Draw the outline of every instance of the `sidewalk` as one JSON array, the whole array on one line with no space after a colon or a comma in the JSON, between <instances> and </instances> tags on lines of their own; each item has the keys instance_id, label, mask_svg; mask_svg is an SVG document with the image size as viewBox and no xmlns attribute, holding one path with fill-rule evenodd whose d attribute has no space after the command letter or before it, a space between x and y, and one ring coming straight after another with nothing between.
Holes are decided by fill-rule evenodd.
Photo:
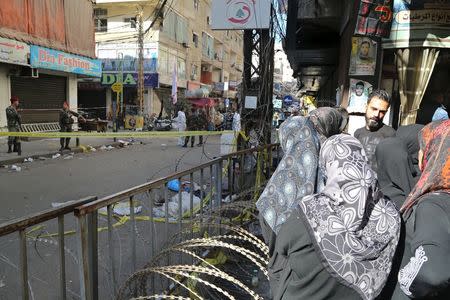
<instances>
[{"instance_id":1,"label":"sidewalk","mask_svg":"<svg viewBox=\"0 0 450 300\"><path fill-rule=\"evenodd\" d=\"M30 158L37 159L40 157L50 157L59 152L60 145L59 138L51 139L34 139L30 141L22 141L22 155L18 157L17 153L12 153L8 154L7 138L0 138L0 165L8 165L23 162L25 158ZM110 145L114 146L119 144L118 142L114 142L112 138L93 138L80 138L80 146L90 146L97 148L106 145L106 146ZM82 148L76 147L76 143L75 138L72 138L70 142L71 151L65 151L65 153L73 152L77 153L83 151ZM124 142L130 140L124 138Z\"/></svg>"}]
</instances>

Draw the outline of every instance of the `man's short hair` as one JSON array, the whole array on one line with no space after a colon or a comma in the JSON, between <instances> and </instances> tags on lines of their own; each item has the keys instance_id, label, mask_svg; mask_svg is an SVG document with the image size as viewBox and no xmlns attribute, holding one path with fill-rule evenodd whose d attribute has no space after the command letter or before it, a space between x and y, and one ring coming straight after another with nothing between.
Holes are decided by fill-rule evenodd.
<instances>
[{"instance_id":1,"label":"man's short hair","mask_svg":"<svg viewBox=\"0 0 450 300\"><path fill-rule=\"evenodd\" d=\"M355 86L363 86L364 87L365 86L364 82L360 81L356 83Z\"/></svg>"},{"instance_id":2,"label":"man's short hair","mask_svg":"<svg viewBox=\"0 0 450 300\"><path fill-rule=\"evenodd\" d=\"M360 44L361 47L363 44L368 44L370 48L371 45L369 41L365 40L363 40Z\"/></svg>"},{"instance_id":3,"label":"man's short hair","mask_svg":"<svg viewBox=\"0 0 450 300\"><path fill-rule=\"evenodd\" d=\"M388 102L389 106L391 103L391 97L387 91L379 89L375 89L377 90L373 90L369 95L367 102L369 104L372 99L372 98L376 97L386 102Z\"/></svg>"}]
</instances>

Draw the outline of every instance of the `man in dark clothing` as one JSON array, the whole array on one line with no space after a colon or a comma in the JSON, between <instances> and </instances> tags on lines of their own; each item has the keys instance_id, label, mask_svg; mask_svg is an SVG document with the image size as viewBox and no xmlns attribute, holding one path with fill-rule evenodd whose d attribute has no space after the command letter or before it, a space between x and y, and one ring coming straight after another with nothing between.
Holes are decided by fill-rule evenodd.
<instances>
[{"instance_id":1,"label":"man in dark clothing","mask_svg":"<svg viewBox=\"0 0 450 300\"><path fill-rule=\"evenodd\" d=\"M15 96L10 98L11 105L6 108L7 123L8 131L11 132L19 132L21 128L21 117L17 111L19 104L19 98ZM20 157L21 154L21 145L19 137L9 136L8 139L8 153L17 152Z\"/></svg>"},{"instance_id":2,"label":"man in dark clothing","mask_svg":"<svg viewBox=\"0 0 450 300\"><path fill-rule=\"evenodd\" d=\"M369 96L368 98L365 115L366 122L366 126L358 129L355 131L354 135L363 145L370 164L373 170L377 172L377 163L375 155L376 146L382 139L395 136L395 130L391 127L383 124L383 119L389 108L390 104L390 96L385 90L374 90Z\"/></svg>"},{"instance_id":3,"label":"man in dark clothing","mask_svg":"<svg viewBox=\"0 0 450 300\"><path fill-rule=\"evenodd\" d=\"M198 126L198 117L196 112L195 109L192 109L190 113L187 117L186 123L187 127L187 131L196 131ZM195 140L195 136L186 136L184 145L182 146L185 148L186 148L189 142L190 139L191 141L191 147L194 147Z\"/></svg>"},{"instance_id":4,"label":"man in dark clothing","mask_svg":"<svg viewBox=\"0 0 450 300\"><path fill-rule=\"evenodd\" d=\"M207 130L208 124L206 113L204 110L205 109L201 109L198 115L198 126L197 130L203 131ZM203 136L200 135L199 137L199 141L198 146L202 146L203 144Z\"/></svg>"},{"instance_id":5,"label":"man in dark clothing","mask_svg":"<svg viewBox=\"0 0 450 300\"><path fill-rule=\"evenodd\" d=\"M72 126L74 122L73 117L79 117L83 119L78 113L74 112L69 109L69 105L67 101L64 101L63 105L63 109L60 112L59 119L59 123L61 130L59 131L64 132L72 132ZM61 147L59 151L68 150L72 150L69 146L70 140L70 138L60 138L60 143Z\"/></svg>"}]
</instances>

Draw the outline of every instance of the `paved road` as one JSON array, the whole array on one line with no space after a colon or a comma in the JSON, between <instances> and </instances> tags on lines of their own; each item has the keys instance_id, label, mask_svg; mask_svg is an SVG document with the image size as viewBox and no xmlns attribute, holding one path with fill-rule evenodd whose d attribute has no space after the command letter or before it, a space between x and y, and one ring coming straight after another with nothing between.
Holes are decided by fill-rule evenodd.
<instances>
[{"instance_id":1,"label":"paved road","mask_svg":"<svg viewBox=\"0 0 450 300\"><path fill-rule=\"evenodd\" d=\"M175 172L176 167L180 170L192 167L219 155L220 149L218 136L207 137L206 147L183 148L176 146L176 139L156 139L142 140L143 144L136 144L126 148L107 151L98 151L94 153L76 154L73 159L60 159L33 162L21 164L22 172L15 172L8 169L0 169L0 185L2 209L0 211L0 222L51 207L52 202L63 202L80 198L90 195L105 196L145 182L149 180L164 176ZM163 149L160 144L166 144L167 148Z\"/></svg>"}]
</instances>

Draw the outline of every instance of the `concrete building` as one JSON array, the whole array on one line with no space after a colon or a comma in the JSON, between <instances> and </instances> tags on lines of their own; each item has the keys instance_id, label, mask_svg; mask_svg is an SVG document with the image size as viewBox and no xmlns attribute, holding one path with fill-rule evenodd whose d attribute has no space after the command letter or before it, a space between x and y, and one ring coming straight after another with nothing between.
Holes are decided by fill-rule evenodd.
<instances>
[{"instance_id":1,"label":"concrete building","mask_svg":"<svg viewBox=\"0 0 450 300\"><path fill-rule=\"evenodd\" d=\"M69 101L71 108L75 110L78 106L77 77L101 77L101 66L100 61L95 60L95 49L92 14L93 10L91 1L87 0L77 1L50 1L44 0L24 1L3 1L0 9L0 130L5 130L6 124L6 107L10 105L9 99L13 96L19 97L21 104L22 123L40 123L57 122L60 109L64 100Z\"/></svg>"},{"instance_id":2,"label":"concrete building","mask_svg":"<svg viewBox=\"0 0 450 300\"><path fill-rule=\"evenodd\" d=\"M144 114L160 113L162 103L169 103L173 79L174 70L177 69L177 83L179 98L183 98L186 93L192 96L203 96L198 92L202 87L204 90L223 89L228 86L234 88L240 80L243 66L243 40L241 31L212 31L210 26L211 20L211 0L169 1L163 10L159 10L160 1L118 0L97 0L94 9L96 29L96 53L103 63L103 74L100 82L85 80L79 83L79 92L82 97L80 104L85 107L100 107L104 114L109 115L116 96L111 90L111 86L121 76L116 76L123 71L124 90L123 95L124 108L131 112L137 104L137 89L138 47L137 43L138 27L136 16L139 9L143 9L144 29L146 33L144 39L144 71L145 77Z\"/></svg>"}]
</instances>

